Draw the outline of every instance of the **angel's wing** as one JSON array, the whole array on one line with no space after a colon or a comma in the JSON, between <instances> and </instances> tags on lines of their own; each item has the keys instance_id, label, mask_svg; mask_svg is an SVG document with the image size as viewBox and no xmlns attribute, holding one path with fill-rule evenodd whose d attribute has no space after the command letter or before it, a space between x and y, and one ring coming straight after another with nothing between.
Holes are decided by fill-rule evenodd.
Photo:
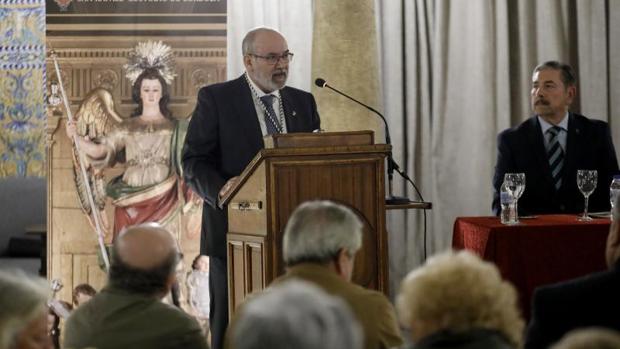
<instances>
[{"instance_id":1,"label":"angel's wing","mask_svg":"<svg viewBox=\"0 0 620 349\"><path fill-rule=\"evenodd\" d=\"M101 88L96 88L87 94L80 106L75 116L76 127L78 135L82 137L88 135L91 140L96 140L106 135L119 125L123 119L114 108L114 102L111 94L108 90ZM106 223L107 219L103 211L105 207L106 194L105 189L105 180L102 172L95 169L86 163L87 174L93 195L95 205L102 222ZM81 174L80 165L81 158L74 145L73 149L74 171L74 177L82 210L88 215L92 225L92 211L89 203L85 180Z\"/></svg>"},{"instance_id":2,"label":"angel's wing","mask_svg":"<svg viewBox=\"0 0 620 349\"><path fill-rule=\"evenodd\" d=\"M124 120L116 111L114 107L114 102L111 94L107 89L101 88L96 88L87 94L85 98L82 102L76 114L76 121L77 133L82 136L88 135L92 140L104 136Z\"/></svg>"}]
</instances>

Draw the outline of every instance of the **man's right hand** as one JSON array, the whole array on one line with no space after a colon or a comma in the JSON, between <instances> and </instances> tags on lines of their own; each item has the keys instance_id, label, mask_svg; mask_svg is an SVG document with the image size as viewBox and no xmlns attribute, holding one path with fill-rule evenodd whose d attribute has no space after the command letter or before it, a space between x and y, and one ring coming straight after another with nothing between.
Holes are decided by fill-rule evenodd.
<instances>
[{"instance_id":1,"label":"man's right hand","mask_svg":"<svg viewBox=\"0 0 620 349\"><path fill-rule=\"evenodd\" d=\"M235 186L239 179L239 175L234 177L230 178L224 185L221 189L218 194L219 198L220 199L228 194L234 186Z\"/></svg>"}]
</instances>

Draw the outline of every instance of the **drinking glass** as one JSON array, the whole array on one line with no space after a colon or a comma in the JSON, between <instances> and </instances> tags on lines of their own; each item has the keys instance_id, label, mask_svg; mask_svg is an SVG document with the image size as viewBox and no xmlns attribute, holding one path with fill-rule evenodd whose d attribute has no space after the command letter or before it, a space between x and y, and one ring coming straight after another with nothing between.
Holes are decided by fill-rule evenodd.
<instances>
[{"instance_id":1,"label":"drinking glass","mask_svg":"<svg viewBox=\"0 0 620 349\"><path fill-rule=\"evenodd\" d=\"M518 200L522 195L525 189L526 182L526 178L524 173L506 173L504 177L505 182L509 193L514 199L515 211L515 223L518 223Z\"/></svg>"},{"instance_id":2,"label":"drinking glass","mask_svg":"<svg viewBox=\"0 0 620 349\"><path fill-rule=\"evenodd\" d=\"M588 199L597 186L597 170L577 170L577 185L580 191L584 196L585 200L584 205L584 210L583 215L578 219L581 221L588 221L593 219L588 216Z\"/></svg>"}]
</instances>

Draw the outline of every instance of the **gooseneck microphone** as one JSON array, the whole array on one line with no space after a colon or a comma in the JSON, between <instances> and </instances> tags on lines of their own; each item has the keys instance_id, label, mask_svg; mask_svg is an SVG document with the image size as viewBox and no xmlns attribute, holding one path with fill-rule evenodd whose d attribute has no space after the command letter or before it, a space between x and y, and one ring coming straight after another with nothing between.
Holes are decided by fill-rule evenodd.
<instances>
[{"instance_id":1,"label":"gooseneck microphone","mask_svg":"<svg viewBox=\"0 0 620 349\"><path fill-rule=\"evenodd\" d=\"M402 197L397 197L393 195L393 173L395 170L406 179L413 183L409 178L405 172L401 171L396 163L393 159L391 150L390 150L387 157L388 169L387 167L388 181L388 196L386 199L386 204L406 204L411 202L410 198ZM377 110L338 90L327 84L326 80L320 78L316 78L315 83L318 87L331 89L333 91L345 97L366 108L379 116L384 123L385 131L386 144L391 145L391 139L387 122L384 116ZM415 190L422 201L424 201L418 189L414 186Z\"/></svg>"}]
</instances>

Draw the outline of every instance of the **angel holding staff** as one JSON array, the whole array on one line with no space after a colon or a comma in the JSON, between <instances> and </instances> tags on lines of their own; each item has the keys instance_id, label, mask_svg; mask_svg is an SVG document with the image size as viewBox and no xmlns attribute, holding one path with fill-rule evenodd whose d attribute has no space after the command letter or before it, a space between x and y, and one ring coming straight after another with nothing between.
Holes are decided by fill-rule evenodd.
<instances>
[{"instance_id":1,"label":"angel holding staff","mask_svg":"<svg viewBox=\"0 0 620 349\"><path fill-rule=\"evenodd\" d=\"M196 212L200 207L193 194L182 182L180 154L187 127L187 121L174 118L168 107L170 100L169 85L174 77L172 54L170 47L159 42L138 43L138 47L129 55L130 63L125 66L126 76L132 83L132 97L137 106L129 119L120 117L115 110L111 93L103 88L97 88L89 93L81 104L74 121L69 121L66 126L66 133L70 137L77 135L76 139L88 165L96 203L101 212L94 212L101 215L105 202L105 196L111 198L114 206L114 238L126 226L148 222L156 222L167 228L179 239L184 231L190 237L199 237L200 212ZM125 168L122 174L103 185L102 170L116 166L124 162ZM187 223L195 220L180 218L188 213L196 216L197 227ZM75 177L81 200L85 202L81 191L80 176ZM74 160L79 161L82 157L75 155ZM90 210L83 206L88 215ZM198 242L194 250L198 250Z\"/></svg>"}]
</instances>

